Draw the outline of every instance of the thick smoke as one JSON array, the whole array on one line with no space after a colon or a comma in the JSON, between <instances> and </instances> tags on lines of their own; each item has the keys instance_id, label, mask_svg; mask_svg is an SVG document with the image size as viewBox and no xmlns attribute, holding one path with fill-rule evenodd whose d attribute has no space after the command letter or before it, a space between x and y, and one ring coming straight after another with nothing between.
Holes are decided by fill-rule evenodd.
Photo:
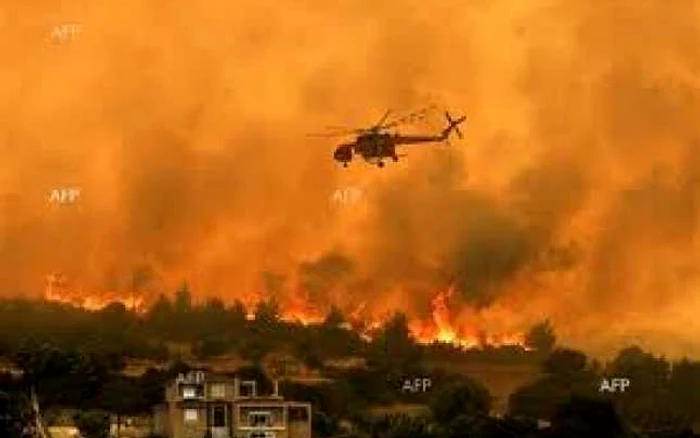
<instances>
[{"instance_id":1,"label":"thick smoke","mask_svg":"<svg viewBox=\"0 0 700 438\"><path fill-rule=\"evenodd\" d=\"M39 296L49 273L60 272L84 290L173 291L185 279L197 294L237 298L265 292L280 296L295 288L325 309L334 300L351 307L404 308L425 316L436 291L456 284L458 293L451 302L453 315L492 330L522 328L550 316L566 341L600 352L630 340L669 354L697 354L694 306L698 302L698 144L700 32L695 1L611 1L593 6L559 0L515 1L305 1L118 2L110 6L74 1L57 3L10 0L1 5L0 110L0 292ZM415 109L437 101L469 116L466 139L451 146L412 148L403 160L383 170L353 164L350 169L336 169L330 157L336 139L310 139L304 135L330 125L361 126L375 121L386 108ZM363 187L363 204L341 209L329 205L334 189ZM48 205L48 190L79 186L82 195L75 205ZM81 32L68 41L52 38L52 30L64 23L79 23ZM440 130L444 121L435 113L431 123L415 130Z\"/></svg>"}]
</instances>

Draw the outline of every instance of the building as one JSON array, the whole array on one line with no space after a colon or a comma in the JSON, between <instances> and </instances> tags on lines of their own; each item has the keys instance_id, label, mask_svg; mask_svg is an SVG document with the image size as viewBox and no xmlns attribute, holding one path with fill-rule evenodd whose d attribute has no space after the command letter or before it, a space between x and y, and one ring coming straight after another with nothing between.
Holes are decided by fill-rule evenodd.
<instances>
[{"instance_id":1,"label":"building","mask_svg":"<svg viewBox=\"0 0 700 438\"><path fill-rule=\"evenodd\" d=\"M306 403L286 401L279 394L279 385L275 381L272 394L258 394L257 382L240 380L239 378L207 373L203 371L195 371L180 375L166 386L166 404L158 407L155 414L154 431L158 434L173 438L311 438L311 405Z\"/></svg>"}]
</instances>

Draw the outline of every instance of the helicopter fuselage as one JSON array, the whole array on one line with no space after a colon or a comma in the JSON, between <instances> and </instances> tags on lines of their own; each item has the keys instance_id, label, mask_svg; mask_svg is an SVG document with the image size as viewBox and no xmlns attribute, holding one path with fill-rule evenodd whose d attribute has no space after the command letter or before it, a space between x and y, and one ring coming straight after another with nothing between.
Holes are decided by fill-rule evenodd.
<instances>
[{"instance_id":1,"label":"helicopter fuselage","mask_svg":"<svg viewBox=\"0 0 700 438\"><path fill-rule=\"evenodd\" d=\"M337 147L334 153L334 159L346 166L352 159L354 154L358 155L368 162L374 164L383 165L382 159L389 158L395 161L399 160L396 154L396 136L388 133L371 133L358 136L353 143L349 143L343 144Z\"/></svg>"},{"instance_id":2,"label":"helicopter fuselage","mask_svg":"<svg viewBox=\"0 0 700 438\"><path fill-rule=\"evenodd\" d=\"M390 158L395 159L396 155L396 143L393 135L385 133L379 133L377 134L370 134L358 136L355 142L354 151L358 154L365 160L369 162L373 162L379 159L386 158Z\"/></svg>"},{"instance_id":3,"label":"helicopter fuselage","mask_svg":"<svg viewBox=\"0 0 700 438\"><path fill-rule=\"evenodd\" d=\"M381 131L382 127L381 123L357 136L353 142L339 145L333 155L335 160L345 167L352 161L354 155L358 155L368 162L383 168L384 164L383 159L387 158L397 161L396 145L407 145L434 142L441 142L446 141L452 131L456 131L461 139L461 134L457 126L467 118L462 117L454 121L446 111L445 116L449 124L442 132L434 135L401 135L397 133L393 134Z\"/></svg>"}]
</instances>

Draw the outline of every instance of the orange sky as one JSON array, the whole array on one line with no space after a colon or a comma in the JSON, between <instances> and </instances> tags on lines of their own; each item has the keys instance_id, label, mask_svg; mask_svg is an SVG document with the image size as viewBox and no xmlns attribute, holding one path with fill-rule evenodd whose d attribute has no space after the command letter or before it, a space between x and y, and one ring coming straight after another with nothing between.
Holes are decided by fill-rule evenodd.
<instances>
[{"instance_id":1,"label":"orange sky","mask_svg":"<svg viewBox=\"0 0 700 438\"><path fill-rule=\"evenodd\" d=\"M563 0L320 1L316 0L98 2L5 0L0 7L0 152L0 292L7 295L41 295L47 274L61 271L83 290L118 290L169 291L186 279L198 295L234 298L262 292L284 294L304 280L306 298L322 308L331 302L425 312L434 293L454 281L461 292L451 305L454 317L489 330L518 330L549 316L566 342L601 353L631 341L670 355L699 354L700 250L697 243L700 172L698 140L700 40L695 1L609 1L594 7ZM388 107L410 112L433 102L469 117L465 140L446 146L411 149L403 160L382 170L356 162L348 169L337 168L330 157L337 140L306 137L328 125L361 126L375 121ZM59 209L46 204L46 192L57 187L81 187L79 204ZM342 209L328 202L335 189L360 186L366 194L360 204ZM80 33L70 41L51 40L51 29L65 23L79 23ZM439 113L426 123L406 129L428 132L442 127Z\"/></svg>"}]
</instances>

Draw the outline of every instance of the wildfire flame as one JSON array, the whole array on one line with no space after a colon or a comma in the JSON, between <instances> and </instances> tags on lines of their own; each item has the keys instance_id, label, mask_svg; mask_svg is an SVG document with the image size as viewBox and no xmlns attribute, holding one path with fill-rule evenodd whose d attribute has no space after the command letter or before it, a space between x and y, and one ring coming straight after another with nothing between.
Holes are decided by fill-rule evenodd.
<instances>
[{"instance_id":1,"label":"wildfire flame","mask_svg":"<svg viewBox=\"0 0 700 438\"><path fill-rule=\"evenodd\" d=\"M432 300L432 319L428 321L415 320L411 322L410 327L413 335L419 343L429 344L434 343L444 343L467 349L489 346L493 347L514 346L525 348L524 335L519 333L515 334L489 334L481 332L473 327L458 324L452 318L450 310L450 301L457 288L451 284L445 291L438 292Z\"/></svg>"},{"instance_id":2,"label":"wildfire flame","mask_svg":"<svg viewBox=\"0 0 700 438\"><path fill-rule=\"evenodd\" d=\"M280 317L283 321L300 323L304 325L316 324L322 322L325 318L326 314L315 307L311 305L308 299L294 295L290 300L283 305Z\"/></svg>"},{"instance_id":3,"label":"wildfire flame","mask_svg":"<svg viewBox=\"0 0 700 438\"><path fill-rule=\"evenodd\" d=\"M44 295L46 301L56 302L91 311L99 311L114 303L122 303L126 308L139 313L144 313L146 310L146 302L144 297L136 294L119 294L115 292L107 292L100 294L93 294L85 293L79 289L71 290L66 277L60 274L52 274L47 277L47 284Z\"/></svg>"},{"instance_id":4,"label":"wildfire flame","mask_svg":"<svg viewBox=\"0 0 700 438\"><path fill-rule=\"evenodd\" d=\"M450 304L457 287L451 285L446 290L437 292L431 302L432 311L429 319L409 318L409 330L416 341L421 344L441 343L464 349L481 348L485 347L518 346L525 349L524 335L520 333L512 334L486 334L472 326L461 324L452 316ZM65 276L58 274L48 275L44 299L51 302L56 302L91 311L99 311L114 303L121 303L127 308L138 313L143 313L148 309L145 297L135 294L119 294L115 293L87 294L77 289L71 289ZM300 297L293 297L285 302L280 310L280 317L282 321L306 325L317 324L323 321L327 315ZM362 303L353 310L346 312L349 322L343 327L355 330L366 340L371 340L372 334L384 324L390 313L380 316L368 314L366 303ZM247 319L255 320L255 307L261 302L262 297L255 299L248 299L243 303L247 310Z\"/></svg>"}]
</instances>

